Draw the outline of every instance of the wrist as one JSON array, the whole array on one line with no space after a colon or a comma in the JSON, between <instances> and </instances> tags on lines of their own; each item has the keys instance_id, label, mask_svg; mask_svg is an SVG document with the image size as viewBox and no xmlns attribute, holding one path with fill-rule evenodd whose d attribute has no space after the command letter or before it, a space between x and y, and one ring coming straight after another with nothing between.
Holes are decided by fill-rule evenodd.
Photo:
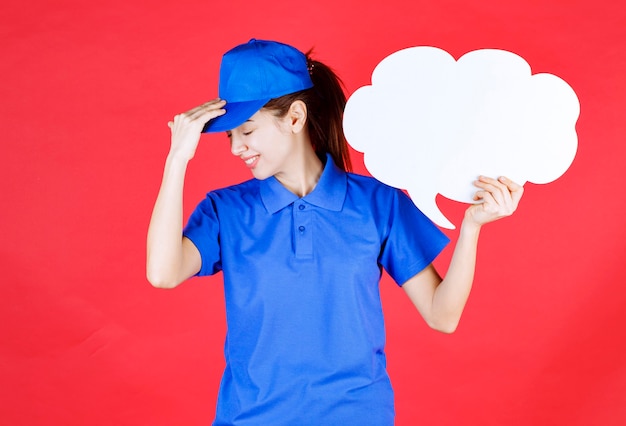
<instances>
[{"instance_id":1,"label":"wrist","mask_svg":"<svg viewBox=\"0 0 626 426\"><path fill-rule=\"evenodd\" d=\"M181 165L186 167L186 166L191 159L188 155L186 155L183 153L175 150L171 150L168 154L166 159L166 163L171 164Z\"/></svg>"},{"instance_id":2,"label":"wrist","mask_svg":"<svg viewBox=\"0 0 626 426\"><path fill-rule=\"evenodd\" d=\"M466 235L470 237L478 237L482 224L478 223L471 218L466 215L463 220L461 225L460 232L461 235Z\"/></svg>"}]
</instances>

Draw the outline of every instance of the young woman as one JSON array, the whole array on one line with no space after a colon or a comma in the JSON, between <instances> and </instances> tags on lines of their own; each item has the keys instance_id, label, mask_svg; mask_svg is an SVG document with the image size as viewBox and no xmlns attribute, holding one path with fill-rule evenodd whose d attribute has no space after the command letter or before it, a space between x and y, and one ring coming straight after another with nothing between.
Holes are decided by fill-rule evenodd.
<instances>
[{"instance_id":1,"label":"young woman","mask_svg":"<svg viewBox=\"0 0 626 426\"><path fill-rule=\"evenodd\" d=\"M401 191L385 185L372 178L349 173L350 159L341 124L346 99L337 76L326 66L286 44L254 39L227 52L221 61L219 97L176 117L169 124L172 133L171 146L148 234L147 277L155 287L172 288L192 276L223 272L228 329L225 346L226 364L218 399L214 425L392 425L394 421L393 393L386 370L384 325L378 286L382 267L400 285L431 328L448 333L456 329L473 281L478 234L482 225L513 213L523 193L522 187L505 178L480 177L476 182L478 203L467 208L447 275L442 279L430 264L449 241ZM183 183L187 164L193 158L201 132L227 131L233 152L252 173L254 179L209 193L193 212L184 230L182 211Z\"/></svg>"}]
</instances>

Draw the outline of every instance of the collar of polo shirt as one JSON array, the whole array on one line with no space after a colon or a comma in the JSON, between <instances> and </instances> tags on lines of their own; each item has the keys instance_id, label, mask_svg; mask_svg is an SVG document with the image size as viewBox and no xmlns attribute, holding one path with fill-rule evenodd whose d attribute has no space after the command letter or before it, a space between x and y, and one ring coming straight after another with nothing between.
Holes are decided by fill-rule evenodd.
<instances>
[{"instance_id":1,"label":"collar of polo shirt","mask_svg":"<svg viewBox=\"0 0 626 426\"><path fill-rule=\"evenodd\" d=\"M327 154L326 164L319 180L313 191L300 199L318 207L333 211L340 211L345 200L347 187L347 178L345 173L335 165L330 155ZM274 176L260 182L260 192L263 203L269 213L274 214L300 198L282 185Z\"/></svg>"}]
</instances>

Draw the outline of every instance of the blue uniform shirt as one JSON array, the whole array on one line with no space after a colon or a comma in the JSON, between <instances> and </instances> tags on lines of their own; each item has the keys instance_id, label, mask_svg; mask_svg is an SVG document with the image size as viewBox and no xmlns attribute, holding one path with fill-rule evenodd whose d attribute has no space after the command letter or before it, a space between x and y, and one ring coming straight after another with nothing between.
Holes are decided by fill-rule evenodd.
<instances>
[{"instance_id":1,"label":"blue uniform shirt","mask_svg":"<svg viewBox=\"0 0 626 426\"><path fill-rule=\"evenodd\" d=\"M224 348L226 365L220 388L214 425L392 425L394 420L393 393L386 370L384 321L378 287L382 268L400 285L430 264L449 240L420 212L403 192L385 185L372 178L343 172L328 157L322 176L312 192L301 199L272 178L261 181L255 179L209 193L192 214L183 234L200 250L202 259L201 276L223 271L228 329Z\"/></svg>"}]
</instances>

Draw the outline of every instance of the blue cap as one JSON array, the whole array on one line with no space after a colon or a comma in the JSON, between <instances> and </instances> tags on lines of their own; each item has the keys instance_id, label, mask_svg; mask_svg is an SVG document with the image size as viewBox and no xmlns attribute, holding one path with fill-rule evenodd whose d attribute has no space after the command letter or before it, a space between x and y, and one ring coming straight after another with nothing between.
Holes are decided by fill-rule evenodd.
<instances>
[{"instance_id":1,"label":"blue cap","mask_svg":"<svg viewBox=\"0 0 626 426\"><path fill-rule=\"evenodd\" d=\"M252 39L247 43L237 46L224 54L221 62L219 82L219 97L227 102L225 106L226 114L211 120L204 127L203 132L218 132L230 130L241 125L272 99L313 87L309 72L305 55L294 47L278 42Z\"/></svg>"}]
</instances>

